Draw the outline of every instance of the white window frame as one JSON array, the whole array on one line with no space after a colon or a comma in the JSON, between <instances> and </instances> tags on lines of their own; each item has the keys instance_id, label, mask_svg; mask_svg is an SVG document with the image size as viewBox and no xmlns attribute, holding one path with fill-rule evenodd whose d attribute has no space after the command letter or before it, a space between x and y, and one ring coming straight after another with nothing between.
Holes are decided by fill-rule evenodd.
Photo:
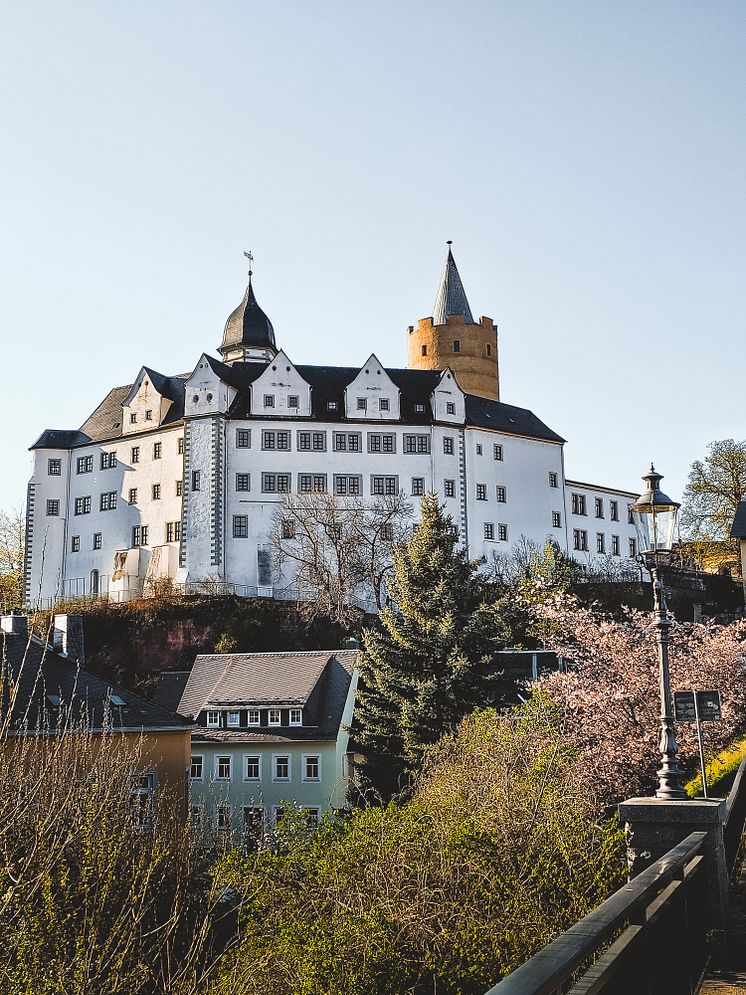
<instances>
[{"instance_id":1,"label":"white window frame","mask_svg":"<svg viewBox=\"0 0 746 995\"><path fill-rule=\"evenodd\" d=\"M302 708L291 708L289 715L289 726L303 726L303 713Z\"/></svg>"},{"instance_id":2,"label":"white window frame","mask_svg":"<svg viewBox=\"0 0 746 995\"><path fill-rule=\"evenodd\" d=\"M285 752L281 753L272 753L272 782L284 783L288 783L292 781L292 754L289 752ZM286 757L288 773L286 777L277 776L277 760Z\"/></svg>"},{"instance_id":3,"label":"white window frame","mask_svg":"<svg viewBox=\"0 0 746 995\"><path fill-rule=\"evenodd\" d=\"M206 724L207 728L220 728L220 711L216 710L208 710L206 714Z\"/></svg>"},{"instance_id":4,"label":"white window frame","mask_svg":"<svg viewBox=\"0 0 746 995\"><path fill-rule=\"evenodd\" d=\"M309 783L319 783L322 779L322 759L320 754L316 753L304 753L303 756L302 781ZM318 772L316 777L308 776L307 763L310 759L315 759L317 763L317 768Z\"/></svg>"},{"instance_id":5,"label":"white window frame","mask_svg":"<svg viewBox=\"0 0 746 995\"><path fill-rule=\"evenodd\" d=\"M204 754L191 754L190 759L190 781L204 781ZM192 772L195 765L195 761L199 761L200 774L195 776Z\"/></svg>"},{"instance_id":6,"label":"white window frame","mask_svg":"<svg viewBox=\"0 0 746 995\"><path fill-rule=\"evenodd\" d=\"M262 779L262 758L261 754L254 753L250 754L244 754L242 770L244 783L261 783ZM256 777L249 777L247 772L248 768L248 760L258 760L258 773Z\"/></svg>"},{"instance_id":7,"label":"white window frame","mask_svg":"<svg viewBox=\"0 0 746 995\"><path fill-rule=\"evenodd\" d=\"M240 727L240 711L227 711L226 726L233 728Z\"/></svg>"},{"instance_id":8,"label":"white window frame","mask_svg":"<svg viewBox=\"0 0 746 995\"><path fill-rule=\"evenodd\" d=\"M247 726L260 726L261 722L261 713L260 709L247 709Z\"/></svg>"},{"instance_id":9,"label":"white window frame","mask_svg":"<svg viewBox=\"0 0 746 995\"><path fill-rule=\"evenodd\" d=\"M282 722L281 708L268 708L268 726L281 726ZM276 714L276 718L274 717Z\"/></svg>"},{"instance_id":10,"label":"white window frame","mask_svg":"<svg viewBox=\"0 0 746 995\"><path fill-rule=\"evenodd\" d=\"M223 801L219 801L216 806L215 824L217 832L224 833L230 833L232 830L232 815L233 817L232 807L229 802ZM221 824L221 812L227 813L227 818L225 824Z\"/></svg>"},{"instance_id":11,"label":"white window frame","mask_svg":"<svg viewBox=\"0 0 746 995\"><path fill-rule=\"evenodd\" d=\"M232 781L233 767L233 758L231 754L216 754L214 760L213 777L213 781L224 783ZM228 762L228 770L229 772L227 776L222 776L219 774L220 766L220 761L227 760Z\"/></svg>"}]
</instances>

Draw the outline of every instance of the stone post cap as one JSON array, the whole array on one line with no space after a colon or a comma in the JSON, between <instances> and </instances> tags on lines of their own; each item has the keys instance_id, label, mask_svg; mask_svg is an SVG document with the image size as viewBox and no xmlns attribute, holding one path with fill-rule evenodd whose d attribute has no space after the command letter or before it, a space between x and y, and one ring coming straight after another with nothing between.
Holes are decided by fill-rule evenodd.
<instances>
[{"instance_id":1,"label":"stone post cap","mask_svg":"<svg viewBox=\"0 0 746 995\"><path fill-rule=\"evenodd\" d=\"M698 824L709 823L714 825L726 823L727 803L726 799L705 799L667 800L650 797L626 799L617 806L620 819L625 822L644 823L659 823Z\"/></svg>"}]
</instances>

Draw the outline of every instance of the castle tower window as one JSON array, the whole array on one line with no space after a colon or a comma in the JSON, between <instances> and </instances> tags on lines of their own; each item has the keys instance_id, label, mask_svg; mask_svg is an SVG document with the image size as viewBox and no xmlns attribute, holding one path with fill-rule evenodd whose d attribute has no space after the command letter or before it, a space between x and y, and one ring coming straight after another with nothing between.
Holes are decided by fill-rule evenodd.
<instances>
[{"instance_id":1,"label":"castle tower window","mask_svg":"<svg viewBox=\"0 0 746 995\"><path fill-rule=\"evenodd\" d=\"M427 344L423 344L421 348L421 356L426 357L428 353L427 350Z\"/></svg>"},{"instance_id":2,"label":"castle tower window","mask_svg":"<svg viewBox=\"0 0 746 995\"><path fill-rule=\"evenodd\" d=\"M490 343L486 343L486 355L491 358L492 352L492 347Z\"/></svg>"},{"instance_id":3,"label":"castle tower window","mask_svg":"<svg viewBox=\"0 0 746 995\"><path fill-rule=\"evenodd\" d=\"M457 339L453 341L453 352L456 353L460 353L461 349L461 340Z\"/></svg>"}]
</instances>

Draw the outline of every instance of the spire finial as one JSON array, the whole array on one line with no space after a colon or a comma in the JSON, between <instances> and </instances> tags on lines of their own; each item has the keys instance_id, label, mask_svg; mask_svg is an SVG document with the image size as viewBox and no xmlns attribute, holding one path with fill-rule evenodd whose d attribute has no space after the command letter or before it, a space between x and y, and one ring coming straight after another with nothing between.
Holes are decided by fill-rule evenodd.
<instances>
[{"instance_id":1,"label":"spire finial","mask_svg":"<svg viewBox=\"0 0 746 995\"><path fill-rule=\"evenodd\" d=\"M248 275L250 279L253 274L253 255L250 249L248 252L244 251L244 255L249 261L249 266Z\"/></svg>"},{"instance_id":2,"label":"spire finial","mask_svg":"<svg viewBox=\"0 0 746 995\"><path fill-rule=\"evenodd\" d=\"M452 240L447 240L447 243L446 243L449 247L453 244Z\"/></svg>"}]
</instances>

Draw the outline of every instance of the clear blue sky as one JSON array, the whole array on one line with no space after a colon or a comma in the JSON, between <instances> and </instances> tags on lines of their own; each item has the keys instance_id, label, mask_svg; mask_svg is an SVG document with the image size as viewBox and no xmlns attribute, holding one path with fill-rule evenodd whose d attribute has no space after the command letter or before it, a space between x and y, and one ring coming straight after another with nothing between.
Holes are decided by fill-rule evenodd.
<instances>
[{"instance_id":1,"label":"clear blue sky","mask_svg":"<svg viewBox=\"0 0 746 995\"><path fill-rule=\"evenodd\" d=\"M29 446L44 427L78 427L111 386L130 383L143 363L169 374L191 370L202 350L216 352L226 316L243 296L246 248L254 250L256 295L274 323L278 340L295 362L361 364L372 350L389 366L406 363L406 326L431 313L447 238L451 240L474 314L489 314L499 324L502 400L530 408L567 439L566 471L580 479L633 489L651 457L665 474L669 493L680 496L690 464L713 438L744 437L744 337L746 243L746 4L735 2L532 2L409 0L402 2L243 2L25 0L0 10L0 321L3 363L1 508L24 498Z\"/></svg>"}]
</instances>

